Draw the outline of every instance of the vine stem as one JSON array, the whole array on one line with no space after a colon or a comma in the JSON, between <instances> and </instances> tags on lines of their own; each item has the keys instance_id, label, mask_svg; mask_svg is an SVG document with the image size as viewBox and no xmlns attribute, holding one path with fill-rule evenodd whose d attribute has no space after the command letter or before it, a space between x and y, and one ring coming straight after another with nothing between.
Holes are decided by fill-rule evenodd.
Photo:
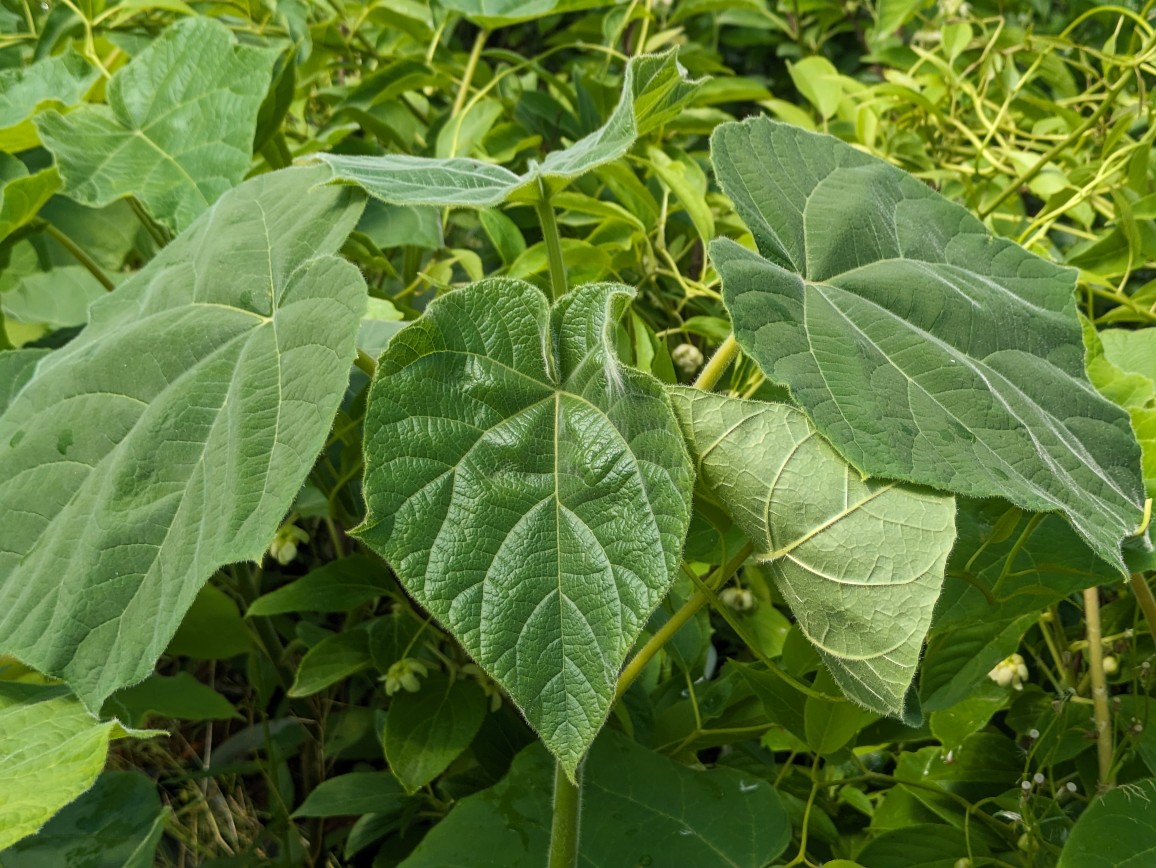
<instances>
[{"instance_id":1,"label":"vine stem","mask_svg":"<svg viewBox=\"0 0 1156 868\"><path fill-rule=\"evenodd\" d=\"M451 117L457 117L462 110L468 97L468 93L482 52L490 31L484 28L479 30L467 62L451 113Z\"/></svg>"},{"instance_id":2,"label":"vine stem","mask_svg":"<svg viewBox=\"0 0 1156 868\"><path fill-rule=\"evenodd\" d=\"M714 388L738 353L739 346L733 334L727 337L707 363L693 384L694 388L708 391Z\"/></svg>"},{"instance_id":3,"label":"vine stem","mask_svg":"<svg viewBox=\"0 0 1156 868\"><path fill-rule=\"evenodd\" d=\"M1114 785L1112 770L1113 745L1107 688L1103 662L1102 634L1100 615L1099 589L1095 587L1083 590L1087 641L1097 747L1098 767L1098 787L1102 791Z\"/></svg>"},{"instance_id":4,"label":"vine stem","mask_svg":"<svg viewBox=\"0 0 1156 868\"><path fill-rule=\"evenodd\" d=\"M115 291L116 285L96 262L80 247L72 239L51 223L44 221L39 225L41 229L63 247L108 291Z\"/></svg>"},{"instance_id":5,"label":"vine stem","mask_svg":"<svg viewBox=\"0 0 1156 868\"><path fill-rule=\"evenodd\" d=\"M1152 634L1156 638L1156 598L1142 573L1133 573L1130 577L1130 585Z\"/></svg>"},{"instance_id":6,"label":"vine stem","mask_svg":"<svg viewBox=\"0 0 1156 868\"><path fill-rule=\"evenodd\" d=\"M581 800L582 766L576 768L574 782L569 779L560 761L556 765L554 789L553 812L548 868L576 868L578 861L578 852Z\"/></svg>"},{"instance_id":7,"label":"vine stem","mask_svg":"<svg viewBox=\"0 0 1156 868\"><path fill-rule=\"evenodd\" d=\"M546 248L549 270L552 300L556 300L562 297L567 291L566 273L558 226L548 190L543 179L539 178L539 196L535 204Z\"/></svg>"}]
</instances>

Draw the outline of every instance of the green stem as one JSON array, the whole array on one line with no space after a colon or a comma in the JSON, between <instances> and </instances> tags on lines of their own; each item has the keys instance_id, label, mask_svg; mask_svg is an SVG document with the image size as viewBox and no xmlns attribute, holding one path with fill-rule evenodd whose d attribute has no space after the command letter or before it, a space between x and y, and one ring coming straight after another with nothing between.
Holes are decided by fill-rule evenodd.
<instances>
[{"instance_id":1,"label":"green stem","mask_svg":"<svg viewBox=\"0 0 1156 868\"><path fill-rule=\"evenodd\" d=\"M1130 577L1130 585L1144 616L1152 635L1156 638L1156 598L1142 573L1133 573Z\"/></svg>"},{"instance_id":2,"label":"green stem","mask_svg":"<svg viewBox=\"0 0 1156 868\"><path fill-rule=\"evenodd\" d=\"M543 180L539 178L539 196L535 204L547 253L552 299L557 300L567 292L566 270L561 245L561 240L553 207L550 200L550 195Z\"/></svg>"},{"instance_id":3,"label":"green stem","mask_svg":"<svg viewBox=\"0 0 1156 868\"><path fill-rule=\"evenodd\" d=\"M1089 672L1091 679L1094 719L1097 742L1098 772L1098 788L1101 792L1113 786L1112 761L1113 752L1112 735L1106 680L1103 665L1103 649L1101 639L1101 626L1099 596L1099 588L1093 587L1084 590L1085 615Z\"/></svg>"},{"instance_id":4,"label":"green stem","mask_svg":"<svg viewBox=\"0 0 1156 868\"><path fill-rule=\"evenodd\" d=\"M693 384L694 388L708 391L714 388L738 353L739 346L733 334L730 334L707 363Z\"/></svg>"},{"instance_id":5,"label":"green stem","mask_svg":"<svg viewBox=\"0 0 1156 868\"><path fill-rule=\"evenodd\" d=\"M574 782L570 780L560 761L556 765L552 824L548 868L576 868L578 863L579 825L580 827L582 771L581 765L576 769Z\"/></svg>"},{"instance_id":6,"label":"green stem","mask_svg":"<svg viewBox=\"0 0 1156 868\"><path fill-rule=\"evenodd\" d=\"M368 376L372 380L376 373L377 365L375 360L363 350L358 349L354 364Z\"/></svg>"},{"instance_id":7,"label":"green stem","mask_svg":"<svg viewBox=\"0 0 1156 868\"><path fill-rule=\"evenodd\" d=\"M484 28L478 32L464 71L462 80L457 93L451 112L451 117L457 117L464 107L481 54L490 31Z\"/></svg>"},{"instance_id":8,"label":"green stem","mask_svg":"<svg viewBox=\"0 0 1156 868\"><path fill-rule=\"evenodd\" d=\"M70 238L55 226L46 220L38 224L41 229L63 247L108 291L113 291L117 285L108 277L100 266L81 248Z\"/></svg>"},{"instance_id":9,"label":"green stem","mask_svg":"<svg viewBox=\"0 0 1156 868\"><path fill-rule=\"evenodd\" d=\"M137 218L156 245L159 250L165 247L168 242L164 229L155 222L142 205L135 197L129 196L127 201Z\"/></svg>"}]
</instances>

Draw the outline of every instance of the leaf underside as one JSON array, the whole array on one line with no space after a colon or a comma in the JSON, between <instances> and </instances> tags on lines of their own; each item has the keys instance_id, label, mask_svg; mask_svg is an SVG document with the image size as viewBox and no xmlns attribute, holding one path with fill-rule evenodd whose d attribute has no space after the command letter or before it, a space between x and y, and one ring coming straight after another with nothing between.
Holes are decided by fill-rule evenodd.
<instances>
[{"instance_id":1,"label":"leaf underside","mask_svg":"<svg viewBox=\"0 0 1156 868\"><path fill-rule=\"evenodd\" d=\"M605 125L565 149L553 152L521 175L497 165L466 157L439 159L406 155L358 156L323 154L318 158L332 168L336 182L359 185L371 195L391 204L453 206L483 208L495 206L509 199L533 202L538 196L538 184L569 180L624 155L638 137L674 118L695 94L701 82L689 80L673 49L662 54L635 56L627 66L621 99Z\"/></svg>"},{"instance_id":2,"label":"leaf underside","mask_svg":"<svg viewBox=\"0 0 1156 868\"><path fill-rule=\"evenodd\" d=\"M915 482L971 496L1001 496L1031 511L1061 511L1101 557L1122 570L1120 542L1138 527L1143 499L1138 447L1124 412L1095 393L1083 370L1084 353L1073 293L1075 272L1044 261L1011 242L992 237L977 219L912 177L833 138L762 119L720 126L712 138L712 155L720 183L755 237L759 254L722 239L711 248L739 343L773 381L787 385L825 437L854 465L869 474Z\"/></svg>"},{"instance_id":3,"label":"leaf underside","mask_svg":"<svg viewBox=\"0 0 1156 868\"><path fill-rule=\"evenodd\" d=\"M0 650L69 683L89 708L96 710L110 693L147 676L203 583L222 565L261 557L325 440L348 376L367 290L357 268L332 255L355 224L362 204L355 191L316 186L326 175L322 169L291 169L255 178L227 194L191 228L124 284L91 306L89 326L67 346L43 357L0 415L0 502L12 505L0 525Z\"/></svg>"},{"instance_id":4,"label":"leaf underside","mask_svg":"<svg viewBox=\"0 0 1156 868\"><path fill-rule=\"evenodd\" d=\"M721 501L754 544L757 557L769 562L778 586L808 638L814 643L847 696L875 711L901 717L941 586L946 560L955 538L953 498L889 482L863 479L820 436L804 414L788 406L734 398L678 386L669 390L702 484Z\"/></svg>"},{"instance_id":5,"label":"leaf underside","mask_svg":"<svg viewBox=\"0 0 1156 868\"><path fill-rule=\"evenodd\" d=\"M668 401L656 379L618 364L609 337L632 292L617 285L577 287L552 308L539 290L518 280L490 279L444 296L394 339L380 361L367 408L365 494L369 515L359 535L389 562L413 596L458 638L468 652L502 685L571 775L608 714L620 666L647 618L670 588L689 521L690 464Z\"/></svg>"}]
</instances>

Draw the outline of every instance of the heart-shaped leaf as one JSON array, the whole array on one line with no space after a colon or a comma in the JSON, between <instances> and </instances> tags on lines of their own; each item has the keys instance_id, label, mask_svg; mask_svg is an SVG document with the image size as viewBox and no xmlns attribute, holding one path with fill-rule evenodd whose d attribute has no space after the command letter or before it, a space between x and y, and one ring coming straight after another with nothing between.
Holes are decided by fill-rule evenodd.
<instances>
[{"instance_id":1,"label":"heart-shaped leaf","mask_svg":"<svg viewBox=\"0 0 1156 868\"><path fill-rule=\"evenodd\" d=\"M276 52L237 44L227 26L210 18L192 17L172 25L136 57L113 76L108 86L109 106L85 105L66 115L50 109L37 117L35 122L45 146L55 155L67 194L83 204L100 207L129 194L137 197L158 221L179 233L227 190L240 183L249 167L258 112L267 91Z\"/></svg>"},{"instance_id":2,"label":"heart-shaped leaf","mask_svg":"<svg viewBox=\"0 0 1156 868\"><path fill-rule=\"evenodd\" d=\"M431 302L424 316L397 335L381 359L369 399L365 427L366 470L364 488L369 515L359 534L393 566L410 593L456 636L470 654L505 688L549 747L572 774L609 711L620 666L647 619L671 585L689 520L691 467L667 398L656 379L618 363L612 350L613 328L633 292L621 286L580 286L551 307L540 290L519 281L492 278Z\"/></svg>"},{"instance_id":3,"label":"heart-shaped leaf","mask_svg":"<svg viewBox=\"0 0 1156 868\"><path fill-rule=\"evenodd\" d=\"M779 588L809 639L817 646L844 693L864 706L883 713L901 716L942 582L945 564L955 538L953 498L882 481L864 480L820 436L804 414L785 405L738 399L675 386L669 391L702 482L725 506L756 547L756 557L769 562Z\"/></svg>"},{"instance_id":4,"label":"heart-shaped leaf","mask_svg":"<svg viewBox=\"0 0 1156 868\"><path fill-rule=\"evenodd\" d=\"M520 175L497 165L470 158L431 158L406 155L358 156L323 154L318 157L333 169L335 181L360 185L372 196L393 204L452 206L483 208L497 205L507 200L531 201L537 198L539 181L553 187L624 155L638 137L673 119L695 94L701 82L688 79L673 49L661 54L636 56L627 65L621 99L605 125L563 150L555 151Z\"/></svg>"},{"instance_id":5,"label":"heart-shaped leaf","mask_svg":"<svg viewBox=\"0 0 1156 868\"><path fill-rule=\"evenodd\" d=\"M261 558L329 432L355 353L354 341L367 294L358 269L332 255L358 220L360 195L333 186L312 189L327 173L317 169L291 169L254 178L224 196L191 228L124 284L92 305L88 327L68 344L42 358L0 417L0 502L11 505L0 522L0 653L9 653L47 674L67 679L87 706L95 711L109 694L148 675L203 583L223 564Z\"/></svg>"},{"instance_id":6,"label":"heart-shaped leaf","mask_svg":"<svg viewBox=\"0 0 1156 868\"><path fill-rule=\"evenodd\" d=\"M787 385L820 430L851 463L866 473L920 483L971 496L1001 496L1031 511L1061 511L1102 558L1123 570L1120 543L1139 526L1144 499L1137 444L1126 413L1096 394L1083 371L1084 352L1073 294L1075 272L1046 262L1009 241L993 238L978 220L913 177L834 138L761 119L718 127L712 138L712 156L720 183L755 237L761 256L724 239L711 247L738 342L773 381Z\"/></svg>"}]
</instances>

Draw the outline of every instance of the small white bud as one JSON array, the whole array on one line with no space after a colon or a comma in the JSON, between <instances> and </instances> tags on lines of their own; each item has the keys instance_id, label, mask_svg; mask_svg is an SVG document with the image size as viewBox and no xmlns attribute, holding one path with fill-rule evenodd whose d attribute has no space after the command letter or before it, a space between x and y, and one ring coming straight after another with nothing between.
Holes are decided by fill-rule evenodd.
<instances>
[{"instance_id":1,"label":"small white bud","mask_svg":"<svg viewBox=\"0 0 1156 868\"><path fill-rule=\"evenodd\" d=\"M704 357L701 351L691 343L682 343L675 347L671 354L673 363L684 375L689 376L697 372L702 366L704 362Z\"/></svg>"},{"instance_id":2,"label":"small white bud","mask_svg":"<svg viewBox=\"0 0 1156 868\"><path fill-rule=\"evenodd\" d=\"M1111 675L1116 673L1120 667L1116 657L1110 655L1104 657L1102 661L1103 672L1107 675Z\"/></svg>"},{"instance_id":3,"label":"small white bud","mask_svg":"<svg viewBox=\"0 0 1156 868\"><path fill-rule=\"evenodd\" d=\"M734 587L729 587L720 592L719 597L722 603L735 611L744 612L749 611L755 607L756 603L755 597L749 589Z\"/></svg>"},{"instance_id":4,"label":"small white bud","mask_svg":"<svg viewBox=\"0 0 1156 868\"><path fill-rule=\"evenodd\" d=\"M1023 683L1027 680L1029 673L1023 658L1018 653L1014 653L998 664L987 674L990 679L1002 687L1011 687L1017 690L1023 690Z\"/></svg>"},{"instance_id":5,"label":"small white bud","mask_svg":"<svg viewBox=\"0 0 1156 868\"><path fill-rule=\"evenodd\" d=\"M286 523L279 528L270 544L268 551L270 556L280 564L284 566L290 563L296 558L298 543L309 541L309 534L292 523Z\"/></svg>"}]
</instances>

